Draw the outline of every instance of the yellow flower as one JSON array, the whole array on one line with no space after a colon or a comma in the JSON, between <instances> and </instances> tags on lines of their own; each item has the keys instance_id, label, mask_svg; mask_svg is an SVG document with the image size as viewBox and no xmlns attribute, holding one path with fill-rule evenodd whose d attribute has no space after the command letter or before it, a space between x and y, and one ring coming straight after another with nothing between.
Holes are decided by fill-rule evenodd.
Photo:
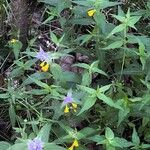
<instances>
[{"instance_id":1,"label":"yellow flower","mask_svg":"<svg viewBox=\"0 0 150 150\"><path fill-rule=\"evenodd\" d=\"M72 103L72 105L74 112L76 112L77 104L76 103Z\"/></svg>"},{"instance_id":2,"label":"yellow flower","mask_svg":"<svg viewBox=\"0 0 150 150\"><path fill-rule=\"evenodd\" d=\"M68 150L74 150L74 147L79 147L79 144L77 140L75 139L71 146L71 147L68 148Z\"/></svg>"},{"instance_id":3,"label":"yellow flower","mask_svg":"<svg viewBox=\"0 0 150 150\"><path fill-rule=\"evenodd\" d=\"M14 39L13 38L10 42L13 44L14 44L19 40Z\"/></svg>"},{"instance_id":4,"label":"yellow flower","mask_svg":"<svg viewBox=\"0 0 150 150\"><path fill-rule=\"evenodd\" d=\"M87 12L88 16L92 17L92 15L93 17L96 11L96 9L92 9Z\"/></svg>"},{"instance_id":5,"label":"yellow flower","mask_svg":"<svg viewBox=\"0 0 150 150\"><path fill-rule=\"evenodd\" d=\"M49 64L45 62L42 62L40 65L41 69L43 72L47 72L49 68Z\"/></svg>"},{"instance_id":6,"label":"yellow flower","mask_svg":"<svg viewBox=\"0 0 150 150\"><path fill-rule=\"evenodd\" d=\"M64 113L68 113L69 112L69 108L66 104L64 111Z\"/></svg>"},{"instance_id":7,"label":"yellow flower","mask_svg":"<svg viewBox=\"0 0 150 150\"><path fill-rule=\"evenodd\" d=\"M75 108L77 108L77 104L76 103L72 103L73 108L77 109Z\"/></svg>"}]
</instances>

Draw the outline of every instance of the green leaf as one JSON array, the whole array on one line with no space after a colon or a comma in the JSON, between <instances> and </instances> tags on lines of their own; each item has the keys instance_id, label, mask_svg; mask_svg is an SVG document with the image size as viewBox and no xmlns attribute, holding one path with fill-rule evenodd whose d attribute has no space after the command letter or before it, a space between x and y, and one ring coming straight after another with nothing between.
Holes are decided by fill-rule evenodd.
<instances>
[{"instance_id":1,"label":"green leaf","mask_svg":"<svg viewBox=\"0 0 150 150\"><path fill-rule=\"evenodd\" d=\"M63 81L62 73L63 74L61 67L57 64L53 63L51 66L51 72L54 78L54 79L58 80Z\"/></svg>"},{"instance_id":2,"label":"green leaf","mask_svg":"<svg viewBox=\"0 0 150 150\"><path fill-rule=\"evenodd\" d=\"M146 62L146 60L148 57L148 56L145 52L145 47L143 43L141 42L139 42L139 50L140 60L142 64L142 70L144 70Z\"/></svg>"},{"instance_id":3,"label":"green leaf","mask_svg":"<svg viewBox=\"0 0 150 150\"><path fill-rule=\"evenodd\" d=\"M50 94L49 93L49 91L44 89L33 89L29 91L28 90L27 94L40 95Z\"/></svg>"},{"instance_id":4,"label":"green leaf","mask_svg":"<svg viewBox=\"0 0 150 150\"><path fill-rule=\"evenodd\" d=\"M107 46L108 47L102 48L106 50L119 48L122 47L123 43L123 41L121 39L120 41L116 41Z\"/></svg>"},{"instance_id":5,"label":"green leaf","mask_svg":"<svg viewBox=\"0 0 150 150\"><path fill-rule=\"evenodd\" d=\"M73 0L73 3L80 5L89 7L93 5L94 3L91 1L87 1L79 0L81 1L75 0Z\"/></svg>"},{"instance_id":6,"label":"green leaf","mask_svg":"<svg viewBox=\"0 0 150 150\"><path fill-rule=\"evenodd\" d=\"M118 127L120 125L122 121L123 121L130 111L130 109L126 107L124 110L119 110L118 117Z\"/></svg>"},{"instance_id":7,"label":"green leaf","mask_svg":"<svg viewBox=\"0 0 150 150\"><path fill-rule=\"evenodd\" d=\"M83 136L83 138L84 138L93 134L98 131L95 130L95 129L88 127L86 127L79 131L79 134L80 132Z\"/></svg>"},{"instance_id":8,"label":"green leaf","mask_svg":"<svg viewBox=\"0 0 150 150\"><path fill-rule=\"evenodd\" d=\"M99 135L95 135L95 136L88 138L88 139L93 141L97 143L98 144L105 144L106 140L105 140L104 136Z\"/></svg>"},{"instance_id":9,"label":"green leaf","mask_svg":"<svg viewBox=\"0 0 150 150\"><path fill-rule=\"evenodd\" d=\"M106 143L106 150L116 150L116 148L109 143Z\"/></svg>"},{"instance_id":10,"label":"green leaf","mask_svg":"<svg viewBox=\"0 0 150 150\"><path fill-rule=\"evenodd\" d=\"M147 1L147 6L150 11L150 0Z\"/></svg>"},{"instance_id":11,"label":"green leaf","mask_svg":"<svg viewBox=\"0 0 150 150\"><path fill-rule=\"evenodd\" d=\"M47 84L36 79L29 76L29 77L31 80L32 81L39 86L46 89L50 89L50 88Z\"/></svg>"},{"instance_id":12,"label":"green leaf","mask_svg":"<svg viewBox=\"0 0 150 150\"><path fill-rule=\"evenodd\" d=\"M81 46L85 43L89 41L92 37L94 35L88 34L84 34L86 35L82 35L75 40L76 41L81 41L80 47Z\"/></svg>"},{"instance_id":13,"label":"green leaf","mask_svg":"<svg viewBox=\"0 0 150 150\"><path fill-rule=\"evenodd\" d=\"M81 85L85 86L89 86L91 84L92 80L92 76L88 71L84 71L83 75L82 76L82 81Z\"/></svg>"},{"instance_id":14,"label":"green leaf","mask_svg":"<svg viewBox=\"0 0 150 150\"><path fill-rule=\"evenodd\" d=\"M9 116L10 118L11 124L14 128L16 121L16 114L14 106L11 104L9 108Z\"/></svg>"},{"instance_id":15,"label":"green leaf","mask_svg":"<svg viewBox=\"0 0 150 150\"><path fill-rule=\"evenodd\" d=\"M106 139L108 139L110 142L113 138L114 140L114 134L112 130L108 127L107 127L105 131L105 135Z\"/></svg>"},{"instance_id":16,"label":"green leaf","mask_svg":"<svg viewBox=\"0 0 150 150\"><path fill-rule=\"evenodd\" d=\"M42 2L53 6L57 6L55 5L60 1L58 0L54 0L56 1L52 0L40 0L37 2Z\"/></svg>"},{"instance_id":17,"label":"green leaf","mask_svg":"<svg viewBox=\"0 0 150 150\"><path fill-rule=\"evenodd\" d=\"M50 32L52 42L53 41L57 46L58 42L58 39L54 33L52 32Z\"/></svg>"},{"instance_id":18,"label":"green leaf","mask_svg":"<svg viewBox=\"0 0 150 150\"><path fill-rule=\"evenodd\" d=\"M122 109L117 103L114 103L112 99L103 94L99 92L97 95L98 98L108 105L115 108L123 110Z\"/></svg>"},{"instance_id":19,"label":"green leaf","mask_svg":"<svg viewBox=\"0 0 150 150\"><path fill-rule=\"evenodd\" d=\"M24 65L23 66L25 70L31 70L31 66L34 65L35 65L35 64L37 60L38 59L33 59L26 61Z\"/></svg>"},{"instance_id":20,"label":"green leaf","mask_svg":"<svg viewBox=\"0 0 150 150\"><path fill-rule=\"evenodd\" d=\"M68 149L55 145L57 144L51 143L46 143L44 146L44 150L66 150Z\"/></svg>"},{"instance_id":21,"label":"green leaf","mask_svg":"<svg viewBox=\"0 0 150 150\"><path fill-rule=\"evenodd\" d=\"M78 67L82 68L87 69L89 70L90 66L88 64L84 63L80 63L72 65L74 67Z\"/></svg>"},{"instance_id":22,"label":"green leaf","mask_svg":"<svg viewBox=\"0 0 150 150\"><path fill-rule=\"evenodd\" d=\"M78 87L82 90L88 92L86 93L92 94L96 93L96 90L92 88L87 87L85 86L79 85L76 87Z\"/></svg>"},{"instance_id":23,"label":"green leaf","mask_svg":"<svg viewBox=\"0 0 150 150\"><path fill-rule=\"evenodd\" d=\"M27 143L18 143L14 145L7 149L8 150L27 150Z\"/></svg>"},{"instance_id":24,"label":"green leaf","mask_svg":"<svg viewBox=\"0 0 150 150\"><path fill-rule=\"evenodd\" d=\"M37 72L29 76L29 77L31 78L28 78L25 80L24 80L22 84L23 86L33 83L33 80L29 79L32 78L35 78L39 80L48 79L52 76L50 73L46 72Z\"/></svg>"},{"instance_id":25,"label":"green leaf","mask_svg":"<svg viewBox=\"0 0 150 150\"><path fill-rule=\"evenodd\" d=\"M140 143L140 139L136 131L135 126L133 129L132 138L132 142L137 145L141 144Z\"/></svg>"},{"instance_id":26,"label":"green leaf","mask_svg":"<svg viewBox=\"0 0 150 150\"><path fill-rule=\"evenodd\" d=\"M20 51L22 47L22 43L19 41L15 42L17 43L11 44L9 45L11 46L15 56L15 59L18 59Z\"/></svg>"},{"instance_id":27,"label":"green leaf","mask_svg":"<svg viewBox=\"0 0 150 150\"><path fill-rule=\"evenodd\" d=\"M111 15L118 20L123 23L124 22L126 18L123 16L115 15Z\"/></svg>"},{"instance_id":28,"label":"green leaf","mask_svg":"<svg viewBox=\"0 0 150 150\"><path fill-rule=\"evenodd\" d=\"M141 148L145 149L150 148L150 144L141 144Z\"/></svg>"},{"instance_id":29,"label":"green leaf","mask_svg":"<svg viewBox=\"0 0 150 150\"><path fill-rule=\"evenodd\" d=\"M110 7L117 5L122 4L122 2L112 2L108 0L100 0L96 2L100 4L99 5L100 9L104 9Z\"/></svg>"},{"instance_id":30,"label":"green leaf","mask_svg":"<svg viewBox=\"0 0 150 150\"><path fill-rule=\"evenodd\" d=\"M48 123L44 125L40 131L37 137L41 139L43 142L47 143L49 141L49 137L51 128L51 124Z\"/></svg>"},{"instance_id":31,"label":"green leaf","mask_svg":"<svg viewBox=\"0 0 150 150\"><path fill-rule=\"evenodd\" d=\"M105 72L97 68L92 68L91 71L92 69L92 73L98 73L105 76L108 76Z\"/></svg>"},{"instance_id":32,"label":"green leaf","mask_svg":"<svg viewBox=\"0 0 150 150\"><path fill-rule=\"evenodd\" d=\"M90 18L81 18L77 19L72 19L71 21L71 18L69 22L71 22L73 24L84 25L88 25L95 24L95 22Z\"/></svg>"},{"instance_id":33,"label":"green leaf","mask_svg":"<svg viewBox=\"0 0 150 150\"><path fill-rule=\"evenodd\" d=\"M7 93L5 94L0 94L0 99L6 99L10 97L11 96Z\"/></svg>"},{"instance_id":34,"label":"green leaf","mask_svg":"<svg viewBox=\"0 0 150 150\"><path fill-rule=\"evenodd\" d=\"M18 77L24 74L24 69L20 67L18 68L13 69L11 73L10 74L11 78Z\"/></svg>"},{"instance_id":35,"label":"green leaf","mask_svg":"<svg viewBox=\"0 0 150 150\"><path fill-rule=\"evenodd\" d=\"M124 24L119 24L121 25L116 26L107 37L108 38L114 34L115 34L124 30L126 27Z\"/></svg>"},{"instance_id":36,"label":"green leaf","mask_svg":"<svg viewBox=\"0 0 150 150\"><path fill-rule=\"evenodd\" d=\"M130 17L127 24L129 26L132 28L136 29L134 25L136 24L134 23L136 23L140 20L141 16L132 16L134 17Z\"/></svg>"},{"instance_id":37,"label":"green leaf","mask_svg":"<svg viewBox=\"0 0 150 150\"><path fill-rule=\"evenodd\" d=\"M7 142L1 141L0 144L0 150L7 150L11 145Z\"/></svg>"},{"instance_id":38,"label":"green leaf","mask_svg":"<svg viewBox=\"0 0 150 150\"><path fill-rule=\"evenodd\" d=\"M103 87L99 88L99 90L102 94L103 93L109 90L112 85L113 84L108 84L110 85L101 86Z\"/></svg>"},{"instance_id":39,"label":"green leaf","mask_svg":"<svg viewBox=\"0 0 150 150\"><path fill-rule=\"evenodd\" d=\"M49 16L45 21L44 20L42 24L46 24L49 23L53 18L54 20L54 16Z\"/></svg>"},{"instance_id":40,"label":"green leaf","mask_svg":"<svg viewBox=\"0 0 150 150\"><path fill-rule=\"evenodd\" d=\"M79 75L73 72L69 71L65 71L64 73L63 71L62 77L62 81L70 82L74 83L72 82L76 83L80 83L81 79Z\"/></svg>"},{"instance_id":41,"label":"green leaf","mask_svg":"<svg viewBox=\"0 0 150 150\"><path fill-rule=\"evenodd\" d=\"M85 111L89 109L94 105L96 101L96 97L89 96L85 101L82 108L78 114L79 115Z\"/></svg>"},{"instance_id":42,"label":"green leaf","mask_svg":"<svg viewBox=\"0 0 150 150\"><path fill-rule=\"evenodd\" d=\"M126 139L122 138L116 137L111 141L111 145L113 145L115 147L126 148L134 145L132 144L134 143L128 142Z\"/></svg>"}]
</instances>

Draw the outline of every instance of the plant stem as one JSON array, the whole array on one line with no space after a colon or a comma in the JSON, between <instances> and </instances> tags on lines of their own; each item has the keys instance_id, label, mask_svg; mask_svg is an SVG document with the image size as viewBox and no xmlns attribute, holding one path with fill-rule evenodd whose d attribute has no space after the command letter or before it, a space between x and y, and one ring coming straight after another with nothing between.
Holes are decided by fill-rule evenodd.
<instances>
[{"instance_id":1,"label":"plant stem","mask_svg":"<svg viewBox=\"0 0 150 150\"><path fill-rule=\"evenodd\" d=\"M122 76L125 63L126 54L125 51L127 40L126 42L127 32L127 26L124 30L124 40L123 38L124 42L124 48L123 52L124 50L123 55L122 63L120 76L119 80L121 81Z\"/></svg>"}]
</instances>

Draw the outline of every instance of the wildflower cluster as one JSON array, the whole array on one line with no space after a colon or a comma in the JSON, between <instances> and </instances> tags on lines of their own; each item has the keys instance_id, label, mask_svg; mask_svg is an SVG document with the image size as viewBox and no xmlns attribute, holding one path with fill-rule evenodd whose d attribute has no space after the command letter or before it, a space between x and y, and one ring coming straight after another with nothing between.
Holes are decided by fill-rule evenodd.
<instances>
[{"instance_id":1,"label":"wildflower cluster","mask_svg":"<svg viewBox=\"0 0 150 150\"><path fill-rule=\"evenodd\" d=\"M37 53L36 58L40 60L41 61L40 65L41 69L43 72L47 72L49 68L50 65L48 60L49 60L48 54L45 52L44 51L40 46L40 51Z\"/></svg>"},{"instance_id":2,"label":"wildflower cluster","mask_svg":"<svg viewBox=\"0 0 150 150\"><path fill-rule=\"evenodd\" d=\"M72 95L72 93L70 91L66 94L68 95L64 98L63 105L65 106L64 113L69 113L71 108L72 110L73 108L74 113L75 111L76 113L77 105L74 101Z\"/></svg>"}]
</instances>

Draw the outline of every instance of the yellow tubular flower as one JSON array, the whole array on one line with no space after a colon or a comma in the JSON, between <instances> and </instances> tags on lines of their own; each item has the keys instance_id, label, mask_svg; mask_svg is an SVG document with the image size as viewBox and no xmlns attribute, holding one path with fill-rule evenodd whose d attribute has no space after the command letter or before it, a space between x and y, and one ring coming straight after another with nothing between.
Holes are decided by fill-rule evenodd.
<instances>
[{"instance_id":1,"label":"yellow tubular flower","mask_svg":"<svg viewBox=\"0 0 150 150\"><path fill-rule=\"evenodd\" d=\"M16 39L12 39L10 42L13 44L14 44L18 41Z\"/></svg>"},{"instance_id":2,"label":"yellow tubular flower","mask_svg":"<svg viewBox=\"0 0 150 150\"><path fill-rule=\"evenodd\" d=\"M67 149L69 150L74 150L74 147L79 147L79 144L77 140L75 139L72 145L70 145L72 146Z\"/></svg>"},{"instance_id":3,"label":"yellow tubular flower","mask_svg":"<svg viewBox=\"0 0 150 150\"><path fill-rule=\"evenodd\" d=\"M71 147L68 148L68 150L73 150L74 149L74 145L72 143Z\"/></svg>"},{"instance_id":4,"label":"yellow tubular flower","mask_svg":"<svg viewBox=\"0 0 150 150\"><path fill-rule=\"evenodd\" d=\"M42 62L40 65L41 69L43 72L47 72L49 68L49 64L45 62Z\"/></svg>"},{"instance_id":5,"label":"yellow tubular flower","mask_svg":"<svg viewBox=\"0 0 150 150\"><path fill-rule=\"evenodd\" d=\"M40 67L43 67L45 64L44 60L40 65Z\"/></svg>"},{"instance_id":6,"label":"yellow tubular flower","mask_svg":"<svg viewBox=\"0 0 150 150\"><path fill-rule=\"evenodd\" d=\"M92 17L92 15L93 17L96 11L96 9L92 9L87 12L88 16Z\"/></svg>"},{"instance_id":7,"label":"yellow tubular flower","mask_svg":"<svg viewBox=\"0 0 150 150\"><path fill-rule=\"evenodd\" d=\"M73 111L76 112L77 104L76 103L72 103Z\"/></svg>"},{"instance_id":8,"label":"yellow tubular flower","mask_svg":"<svg viewBox=\"0 0 150 150\"><path fill-rule=\"evenodd\" d=\"M76 103L72 103L73 108L77 109L75 108L77 108L77 104Z\"/></svg>"},{"instance_id":9,"label":"yellow tubular flower","mask_svg":"<svg viewBox=\"0 0 150 150\"><path fill-rule=\"evenodd\" d=\"M69 112L69 108L66 104L64 111L64 113L68 113Z\"/></svg>"},{"instance_id":10,"label":"yellow tubular flower","mask_svg":"<svg viewBox=\"0 0 150 150\"><path fill-rule=\"evenodd\" d=\"M78 147L79 145L78 141L75 139L73 144L74 144L75 147Z\"/></svg>"}]
</instances>

